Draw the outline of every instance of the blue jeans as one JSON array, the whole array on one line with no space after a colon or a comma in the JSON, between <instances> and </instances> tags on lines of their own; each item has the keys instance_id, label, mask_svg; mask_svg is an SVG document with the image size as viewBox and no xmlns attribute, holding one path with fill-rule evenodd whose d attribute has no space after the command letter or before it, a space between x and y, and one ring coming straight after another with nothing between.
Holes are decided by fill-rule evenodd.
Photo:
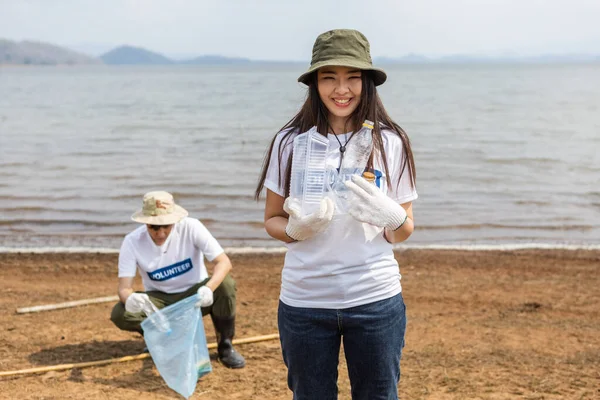
<instances>
[{"instance_id":1,"label":"blue jeans","mask_svg":"<svg viewBox=\"0 0 600 400\"><path fill-rule=\"evenodd\" d=\"M337 399L338 391L337 385L340 345L343 341L353 400L398 399L397 387L400 377L400 361L406 327L406 308L401 293L391 298L369 304L341 310L291 307L279 301L278 324L284 362L288 369L288 386L293 393L293 400L324 400Z\"/></svg>"}]
</instances>

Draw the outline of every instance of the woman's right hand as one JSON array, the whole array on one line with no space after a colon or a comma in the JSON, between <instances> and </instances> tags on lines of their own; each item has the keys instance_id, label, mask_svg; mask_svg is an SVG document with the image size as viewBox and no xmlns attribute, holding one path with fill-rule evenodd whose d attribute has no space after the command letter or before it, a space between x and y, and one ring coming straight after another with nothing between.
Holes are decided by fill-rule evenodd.
<instances>
[{"instance_id":1,"label":"woman's right hand","mask_svg":"<svg viewBox=\"0 0 600 400\"><path fill-rule=\"evenodd\" d=\"M319 210L311 214L305 216L301 216L301 204L299 199L288 197L285 201L283 207L285 212L289 214L288 223L285 229L287 236L297 241L306 240L318 233L322 232L326 230L333 216L335 208L333 201L327 197L322 199Z\"/></svg>"}]
</instances>

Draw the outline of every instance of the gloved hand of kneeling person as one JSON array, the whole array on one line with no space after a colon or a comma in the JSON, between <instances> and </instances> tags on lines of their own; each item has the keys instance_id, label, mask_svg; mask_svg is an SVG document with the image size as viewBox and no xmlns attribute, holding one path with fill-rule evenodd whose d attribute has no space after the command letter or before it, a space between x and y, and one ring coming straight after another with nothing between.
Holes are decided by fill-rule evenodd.
<instances>
[{"instance_id":1,"label":"gloved hand of kneeling person","mask_svg":"<svg viewBox=\"0 0 600 400\"><path fill-rule=\"evenodd\" d=\"M308 239L318 233L325 231L332 219L335 207L333 201L329 198L322 198L319 210L311 214L303 216L301 214L301 200L289 197L285 201L283 207L284 211L289 214L288 224L285 229L286 234L292 239L299 241Z\"/></svg>"},{"instance_id":2,"label":"gloved hand of kneeling person","mask_svg":"<svg viewBox=\"0 0 600 400\"><path fill-rule=\"evenodd\" d=\"M195 307L199 308L204 307L208 307L212 305L214 300L213 297L213 292L209 287L205 286L201 286L198 290L197 292L198 296L198 300L195 304Z\"/></svg>"},{"instance_id":3,"label":"gloved hand of kneeling person","mask_svg":"<svg viewBox=\"0 0 600 400\"><path fill-rule=\"evenodd\" d=\"M134 313L144 312L148 316L154 312L159 310L151 301L149 297L146 293L131 293L127 298L125 304L125 310L129 312Z\"/></svg>"},{"instance_id":4,"label":"gloved hand of kneeling person","mask_svg":"<svg viewBox=\"0 0 600 400\"><path fill-rule=\"evenodd\" d=\"M375 185L369 182L360 176L354 174L349 181L344 182L348 189L352 191L354 195L350 197L348 208L348 213L356 220L380 227L392 230L396 230L403 225L407 218L407 214L404 208L385 194Z\"/></svg>"}]
</instances>

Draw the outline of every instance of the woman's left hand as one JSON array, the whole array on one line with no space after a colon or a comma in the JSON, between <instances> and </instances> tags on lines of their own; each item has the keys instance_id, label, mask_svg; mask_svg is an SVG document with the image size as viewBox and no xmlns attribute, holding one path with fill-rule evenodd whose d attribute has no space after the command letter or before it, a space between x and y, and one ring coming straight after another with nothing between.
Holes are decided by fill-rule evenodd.
<instances>
[{"instance_id":1,"label":"woman's left hand","mask_svg":"<svg viewBox=\"0 0 600 400\"><path fill-rule=\"evenodd\" d=\"M350 196L348 204L348 213L356 220L376 226L393 230L397 230L406 220L407 214L404 208L382 192L374 184L370 183L360 176L356 175L352 175L351 180L345 182L346 187L353 192L354 196Z\"/></svg>"}]
</instances>

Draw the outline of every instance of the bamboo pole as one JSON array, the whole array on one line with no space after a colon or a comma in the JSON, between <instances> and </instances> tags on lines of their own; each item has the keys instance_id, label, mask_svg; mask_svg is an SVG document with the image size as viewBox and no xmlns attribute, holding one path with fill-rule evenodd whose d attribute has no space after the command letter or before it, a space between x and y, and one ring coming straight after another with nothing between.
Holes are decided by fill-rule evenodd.
<instances>
[{"instance_id":1,"label":"bamboo pole","mask_svg":"<svg viewBox=\"0 0 600 400\"><path fill-rule=\"evenodd\" d=\"M142 353L142 354L131 356L126 356L119 358L108 359L88 362L65 364L51 366L9 371L0 372L0 377L22 375L54 371L59 371L71 369L79 369L88 367L97 366L145 359L151 357L149 353ZM252 343L263 341L278 339L280 334L270 334L266 335L263 335L232 340L233 345ZM217 343L211 343L207 345L207 349L212 349L217 348Z\"/></svg>"},{"instance_id":2,"label":"bamboo pole","mask_svg":"<svg viewBox=\"0 0 600 400\"><path fill-rule=\"evenodd\" d=\"M119 297L117 295L113 296L101 297L96 298L86 299L53 304L42 305L29 307L19 308L15 311L20 314L37 312L60 309L80 306L81 305L93 304L98 303L114 301L118 301Z\"/></svg>"}]
</instances>

